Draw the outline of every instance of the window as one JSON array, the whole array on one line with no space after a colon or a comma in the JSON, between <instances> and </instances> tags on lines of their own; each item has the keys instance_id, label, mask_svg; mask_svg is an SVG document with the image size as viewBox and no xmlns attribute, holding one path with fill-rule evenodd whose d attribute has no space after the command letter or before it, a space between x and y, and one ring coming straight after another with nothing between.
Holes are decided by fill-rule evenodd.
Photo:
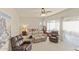
<instances>
[{"instance_id":1,"label":"window","mask_svg":"<svg viewBox=\"0 0 79 59\"><path fill-rule=\"evenodd\" d=\"M63 24L63 29L64 31L75 32L79 32L79 21L64 21Z\"/></svg>"},{"instance_id":2,"label":"window","mask_svg":"<svg viewBox=\"0 0 79 59\"><path fill-rule=\"evenodd\" d=\"M79 46L79 21L72 20L74 21L63 21L63 28L64 34L63 32L65 42L67 42L68 44L68 41L70 45L71 44L75 47Z\"/></svg>"},{"instance_id":3,"label":"window","mask_svg":"<svg viewBox=\"0 0 79 59\"><path fill-rule=\"evenodd\" d=\"M59 22L54 20L50 21L48 21L47 24L47 31L50 32L54 30L54 31L59 30Z\"/></svg>"}]
</instances>

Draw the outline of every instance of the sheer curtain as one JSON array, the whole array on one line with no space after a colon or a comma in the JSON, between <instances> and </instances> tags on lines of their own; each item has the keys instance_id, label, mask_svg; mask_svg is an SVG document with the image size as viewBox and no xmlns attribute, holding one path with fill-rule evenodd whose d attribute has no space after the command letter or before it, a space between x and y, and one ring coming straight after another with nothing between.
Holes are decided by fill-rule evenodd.
<instances>
[{"instance_id":1,"label":"sheer curtain","mask_svg":"<svg viewBox=\"0 0 79 59\"><path fill-rule=\"evenodd\" d=\"M64 21L63 24L63 30L66 31L74 32L79 33L79 21Z\"/></svg>"},{"instance_id":2,"label":"sheer curtain","mask_svg":"<svg viewBox=\"0 0 79 59\"><path fill-rule=\"evenodd\" d=\"M76 19L72 20L72 19L69 21L63 21L63 28L64 34L63 32L65 42L69 42L69 44L73 45L75 47L79 47L79 20Z\"/></svg>"}]
</instances>

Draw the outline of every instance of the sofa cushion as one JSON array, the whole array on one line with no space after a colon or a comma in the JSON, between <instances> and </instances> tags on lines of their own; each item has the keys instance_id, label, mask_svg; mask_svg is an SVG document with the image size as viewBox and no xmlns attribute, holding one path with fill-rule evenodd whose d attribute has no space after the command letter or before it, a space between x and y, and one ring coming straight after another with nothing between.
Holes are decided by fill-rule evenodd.
<instances>
[{"instance_id":1,"label":"sofa cushion","mask_svg":"<svg viewBox=\"0 0 79 59\"><path fill-rule=\"evenodd\" d=\"M23 42L23 40L20 40L16 42L16 46L20 46Z\"/></svg>"},{"instance_id":2,"label":"sofa cushion","mask_svg":"<svg viewBox=\"0 0 79 59\"><path fill-rule=\"evenodd\" d=\"M19 41L18 40L16 35L15 37L13 37L15 41Z\"/></svg>"},{"instance_id":3,"label":"sofa cushion","mask_svg":"<svg viewBox=\"0 0 79 59\"><path fill-rule=\"evenodd\" d=\"M17 41L24 39L23 38L21 34L16 36L17 37Z\"/></svg>"}]
</instances>

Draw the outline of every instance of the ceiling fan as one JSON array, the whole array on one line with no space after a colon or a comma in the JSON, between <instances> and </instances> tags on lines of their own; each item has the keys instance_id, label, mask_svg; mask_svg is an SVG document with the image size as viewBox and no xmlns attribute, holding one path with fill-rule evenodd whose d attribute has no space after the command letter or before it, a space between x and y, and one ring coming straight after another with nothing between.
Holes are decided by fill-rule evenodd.
<instances>
[{"instance_id":1,"label":"ceiling fan","mask_svg":"<svg viewBox=\"0 0 79 59\"><path fill-rule=\"evenodd\" d=\"M44 8L41 8L41 16L43 16L47 15L47 14L52 12L53 11L48 11Z\"/></svg>"}]
</instances>

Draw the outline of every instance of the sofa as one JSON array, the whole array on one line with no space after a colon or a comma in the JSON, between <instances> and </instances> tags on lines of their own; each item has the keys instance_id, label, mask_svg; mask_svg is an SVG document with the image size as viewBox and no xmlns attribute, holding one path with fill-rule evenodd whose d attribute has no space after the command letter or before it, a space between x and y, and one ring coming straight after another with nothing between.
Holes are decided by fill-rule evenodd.
<instances>
[{"instance_id":1,"label":"sofa","mask_svg":"<svg viewBox=\"0 0 79 59\"><path fill-rule=\"evenodd\" d=\"M32 47L32 45L30 41L24 41L22 35L21 34L14 37L11 37L11 43L12 51L31 51Z\"/></svg>"},{"instance_id":2,"label":"sofa","mask_svg":"<svg viewBox=\"0 0 79 59\"><path fill-rule=\"evenodd\" d=\"M46 41L47 39L47 35L42 32L44 31L38 31L32 34L32 36L33 39L32 40L33 43L37 43Z\"/></svg>"}]
</instances>

